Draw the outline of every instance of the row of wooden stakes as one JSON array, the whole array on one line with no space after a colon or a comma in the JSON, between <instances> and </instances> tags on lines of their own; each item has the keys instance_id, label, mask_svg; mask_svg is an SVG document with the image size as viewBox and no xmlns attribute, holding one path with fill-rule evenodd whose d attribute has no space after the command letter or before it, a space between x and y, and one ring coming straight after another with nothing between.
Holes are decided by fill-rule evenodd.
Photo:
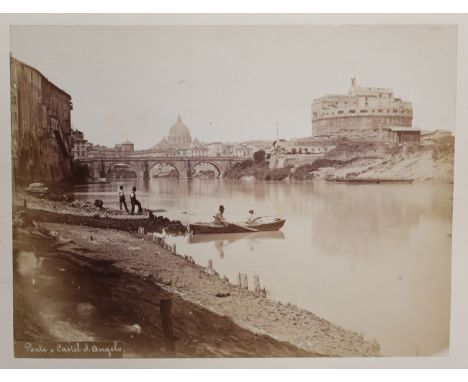
<instances>
[{"instance_id":1,"label":"row of wooden stakes","mask_svg":"<svg viewBox=\"0 0 468 382\"><path fill-rule=\"evenodd\" d=\"M173 253L173 254L177 254L176 249L176 244L174 243L171 245L166 242L166 234L164 230L162 234L155 232L147 232L146 235L154 241L165 249ZM256 295L266 298L266 290L264 286L262 289L260 282L258 274L253 276L254 286L254 291ZM237 276L237 282L236 284L238 288L248 290L248 275L239 272ZM215 275L219 276L219 274L214 270L211 258L208 263L206 270L210 275ZM143 236L145 235L145 231L144 227L139 227L138 232L139 235ZM193 257L185 257L192 263L194 263ZM229 280L225 275L222 280L229 281Z\"/></svg>"}]
</instances>

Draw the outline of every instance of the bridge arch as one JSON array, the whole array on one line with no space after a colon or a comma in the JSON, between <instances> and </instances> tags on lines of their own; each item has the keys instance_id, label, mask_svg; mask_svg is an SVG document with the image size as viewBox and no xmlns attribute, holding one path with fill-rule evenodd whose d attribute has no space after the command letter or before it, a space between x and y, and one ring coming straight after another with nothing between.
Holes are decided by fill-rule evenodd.
<instances>
[{"instance_id":1,"label":"bridge arch","mask_svg":"<svg viewBox=\"0 0 468 382\"><path fill-rule=\"evenodd\" d=\"M191 166L191 173L193 174L196 167L203 164L208 164L215 168L215 169L217 172L218 173L217 178L221 177L223 173L221 167L214 163L214 162L207 160L196 160Z\"/></svg>"},{"instance_id":2,"label":"bridge arch","mask_svg":"<svg viewBox=\"0 0 468 382\"><path fill-rule=\"evenodd\" d=\"M156 161L152 163L149 164L148 169L148 175L150 175L153 169L158 165L165 165L171 167L177 171L177 174L180 179L181 175L181 169L174 163L170 161L166 161L162 160L160 161Z\"/></svg>"},{"instance_id":3,"label":"bridge arch","mask_svg":"<svg viewBox=\"0 0 468 382\"><path fill-rule=\"evenodd\" d=\"M141 172L137 165L133 164L134 163L120 162L112 162L114 163L109 163L105 170L105 177L109 179L113 171L116 172L119 170L129 172L133 172L135 175L134 179L135 178L140 178L141 176L140 172Z\"/></svg>"}]
</instances>

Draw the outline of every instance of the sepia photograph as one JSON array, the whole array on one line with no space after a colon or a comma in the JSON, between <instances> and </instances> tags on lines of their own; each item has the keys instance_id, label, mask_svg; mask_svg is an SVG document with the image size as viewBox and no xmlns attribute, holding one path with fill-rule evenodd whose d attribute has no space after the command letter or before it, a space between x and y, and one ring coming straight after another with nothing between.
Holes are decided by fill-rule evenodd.
<instances>
[{"instance_id":1,"label":"sepia photograph","mask_svg":"<svg viewBox=\"0 0 468 382\"><path fill-rule=\"evenodd\" d=\"M12 212L13 336L15 358L123 358L304 358L327 357L449 357L451 343L452 227L457 86L458 25L430 24L229 25L9 25Z\"/></svg>"}]
</instances>

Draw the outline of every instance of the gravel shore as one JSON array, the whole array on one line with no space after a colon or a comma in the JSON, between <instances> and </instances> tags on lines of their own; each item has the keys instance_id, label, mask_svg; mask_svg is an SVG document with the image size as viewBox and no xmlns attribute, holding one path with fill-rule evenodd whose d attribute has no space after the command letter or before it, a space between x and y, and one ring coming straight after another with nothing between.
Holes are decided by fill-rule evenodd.
<instances>
[{"instance_id":1,"label":"gravel shore","mask_svg":"<svg viewBox=\"0 0 468 382\"><path fill-rule=\"evenodd\" d=\"M73 225L50 222L44 222L40 225L54 234L63 250L96 261L111 261L116 268L127 274L139 277L162 288L167 292L184 300L197 305L221 317L227 317L241 328L258 335L264 335L282 343L288 343L309 354L328 356L379 356L379 344L375 341L368 341L358 334L335 325L299 307L274 301L233 284L212 270L196 264L189 257L176 254L153 241L150 237L120 230L91 227L84 225ZM67 204L68 213L61 210L65 208L61 202L49 202L23 195L29 207L62 213L81 214L73 206ZM18 199L16 205L22 205L22 201Z\"/></svg>"}]
</instances>

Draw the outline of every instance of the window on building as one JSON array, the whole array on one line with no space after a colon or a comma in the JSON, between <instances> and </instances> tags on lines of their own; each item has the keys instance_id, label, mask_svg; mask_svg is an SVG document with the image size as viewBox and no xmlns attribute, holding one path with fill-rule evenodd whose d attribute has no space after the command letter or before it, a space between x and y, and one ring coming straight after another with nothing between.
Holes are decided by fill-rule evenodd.
<instances>
[{"instance_id":1,"label":"window on building","mask_svg":"<svg viewBox=\"0 0 468 382\"><path fill-rule=\"evenodd\" d=\"M355 113L355 111L356 110L353 109L349 110L349 113Z\"/></svg>"}]
</instances>

